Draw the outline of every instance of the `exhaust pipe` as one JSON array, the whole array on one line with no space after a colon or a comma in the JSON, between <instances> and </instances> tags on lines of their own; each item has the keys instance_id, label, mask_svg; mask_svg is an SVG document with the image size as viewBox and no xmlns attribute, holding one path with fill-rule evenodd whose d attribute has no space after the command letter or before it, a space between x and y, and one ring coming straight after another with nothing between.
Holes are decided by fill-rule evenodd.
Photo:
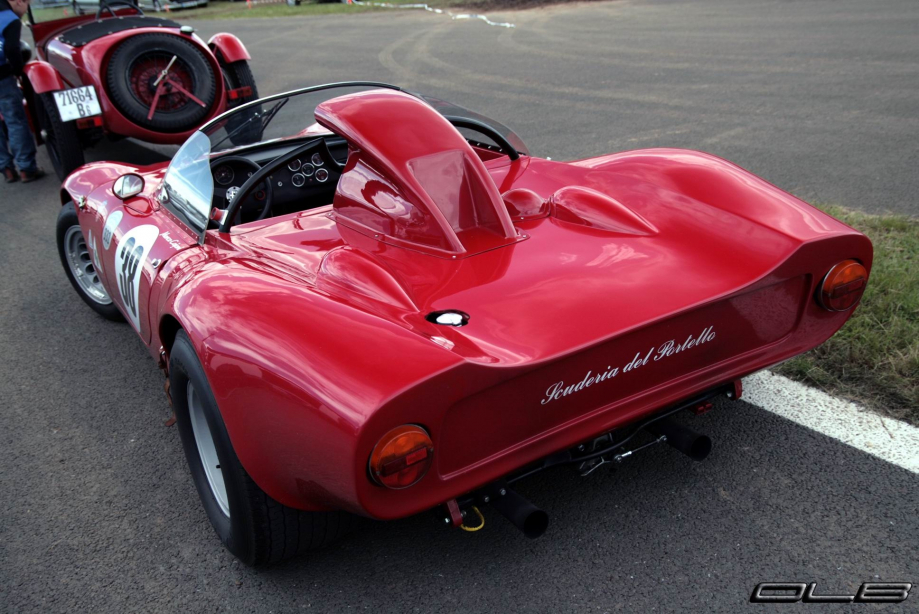
<instances>
[{"instance_id":1,"label":"exhaust pipe","mask_svg":"<svg viewBox=\"0 0 919 614\"><path fill-rule=\"evenodd\" d=\"M511 488L505 486L500 489L503 494L497 493L490 500L491 505L529 538L534 539L542 535L547 529L549 520L547 513L535 506Z\"/></svg>"},{"instance_id":2,"label":"exhaust pipe","mask_svg":"<svg viewBox=\"0 0 919 614\"><path fill-rule=\"evenodd\" d=\"M713 444L708 436L698 434L687 428L669 419L663 419L648 426L648 431L657 436L665 436L668 444L696 461L703 461L709 454Z\"/></svg>"}]
</instances>

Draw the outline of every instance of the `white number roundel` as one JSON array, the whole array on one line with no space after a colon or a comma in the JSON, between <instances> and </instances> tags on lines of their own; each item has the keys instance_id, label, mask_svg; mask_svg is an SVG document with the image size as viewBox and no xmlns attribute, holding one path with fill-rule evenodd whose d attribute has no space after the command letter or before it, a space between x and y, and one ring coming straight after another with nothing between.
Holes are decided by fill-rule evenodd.
<instances>
[{"instance_id":1,"label":"white number roundel","mask_svg":"<svg viewBox=\"0 0 919 614\"><path fill-rule=\"evenodd\" d=\"M140 283L144 263L147 259L150 251L159 234L159 229L152 225L142 225L132 229L125 234L117 246L115 264L119 291L127 314L135 329L140 331L140 311L138 303Z\"/></svg>"}]
</instances>

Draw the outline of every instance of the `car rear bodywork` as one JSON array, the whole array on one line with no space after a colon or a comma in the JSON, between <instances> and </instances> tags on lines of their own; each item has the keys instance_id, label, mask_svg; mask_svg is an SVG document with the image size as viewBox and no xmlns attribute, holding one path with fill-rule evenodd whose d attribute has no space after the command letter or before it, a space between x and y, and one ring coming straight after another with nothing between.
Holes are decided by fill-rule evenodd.
<instances>
[{"instance_id":1,"label":"car rear bodywork","mask_svg":"<svg viewBox=\"0 0 919 614\"><path fill-rule=\"evenodd\" d=\"M315 116L322 125L347 140L351 150L332 205L238 226L230 232L208 231L200 247L190 240L146 274L147 318L140 331L155 358L166 354L179 326L188 333L203 364L236 452L246 470L263 490L285 505L306 510L342 509L381 519L404 517L455 499L540 459L639 420L817 346L831 336L852 313L824 310L814 297L826 273L841 260L854 259L870 269L873 251L867 237L733 164L704 153L672 149L641 150L571 162L489 155L470 146L443 118L420 100L395 91L342 97L320 105ZM433 467L417 484L401 491L375 485L367 470L371 451L389 429L406 424L422 425L433 441ZM65 199L96 190L82 215L105 219L103 197L123 168L87 167L65 183ZM442 326L428 316L446 309L469 315L465 327ZM135 169L155 184L163 169ZM139 197L155 210L154 188Z\"/></svg>"}]
</instances>

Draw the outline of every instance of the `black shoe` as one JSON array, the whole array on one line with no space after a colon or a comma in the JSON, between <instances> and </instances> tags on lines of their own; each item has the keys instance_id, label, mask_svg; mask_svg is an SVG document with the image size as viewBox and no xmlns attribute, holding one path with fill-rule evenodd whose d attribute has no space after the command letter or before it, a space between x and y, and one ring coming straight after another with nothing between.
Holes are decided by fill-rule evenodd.
<instances>
[{"instance_id":1,"label":"black shoe","mask_svg":"<svg viewBox=\"0 0 919 614\"><path fill-rule=\"evenodd\" d=\"M20 178L23 183L28 183L40 179L45 176L45 172L41 168L37 168L35 171L31 172L20 171Z\"/></svg>"},{"instance_id":2,"label":"black shoe","mask_svg":"<svg viewBox=\"0 0 919 614\"><path fill-rule=\"evenodd\" d=\"M19 177L15 170L11 167L6 167L8 168L3 169L4 178L6 183L12 183L18 181Z\"/></svg>"}]
</instances>

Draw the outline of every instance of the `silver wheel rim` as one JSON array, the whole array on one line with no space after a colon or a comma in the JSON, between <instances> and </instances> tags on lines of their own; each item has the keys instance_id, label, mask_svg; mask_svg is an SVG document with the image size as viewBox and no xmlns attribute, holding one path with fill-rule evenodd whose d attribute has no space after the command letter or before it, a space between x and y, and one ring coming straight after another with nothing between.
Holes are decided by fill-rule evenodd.
<instances>
[{"instance_id":1,"label":"silver wheel rim","mask_svg":"<svg viewBox=\"0 0 919 614\"><path fill-rule=\"evenodd\" d=\"M211 430L206 418L201 401L193 385L189 382L187 388L187 400L190 419L200 459L207 478L210 490L224 514L229 517L230 513L225 483Z\"/></svg>"},{"instance_id":2,"label":"silver wheel rim","mask_svg":"<svg viewBox=\"0 0 919 614\"><path fill-rule=\"evenodd\" d=\"M79 226L75 225L67 229L64 239L64 246L68 265L71 273L84 294L100 305L110 305L112 301L101 282L100 276L88 252L85 240Z\"/></svg>"}]
</instances>

